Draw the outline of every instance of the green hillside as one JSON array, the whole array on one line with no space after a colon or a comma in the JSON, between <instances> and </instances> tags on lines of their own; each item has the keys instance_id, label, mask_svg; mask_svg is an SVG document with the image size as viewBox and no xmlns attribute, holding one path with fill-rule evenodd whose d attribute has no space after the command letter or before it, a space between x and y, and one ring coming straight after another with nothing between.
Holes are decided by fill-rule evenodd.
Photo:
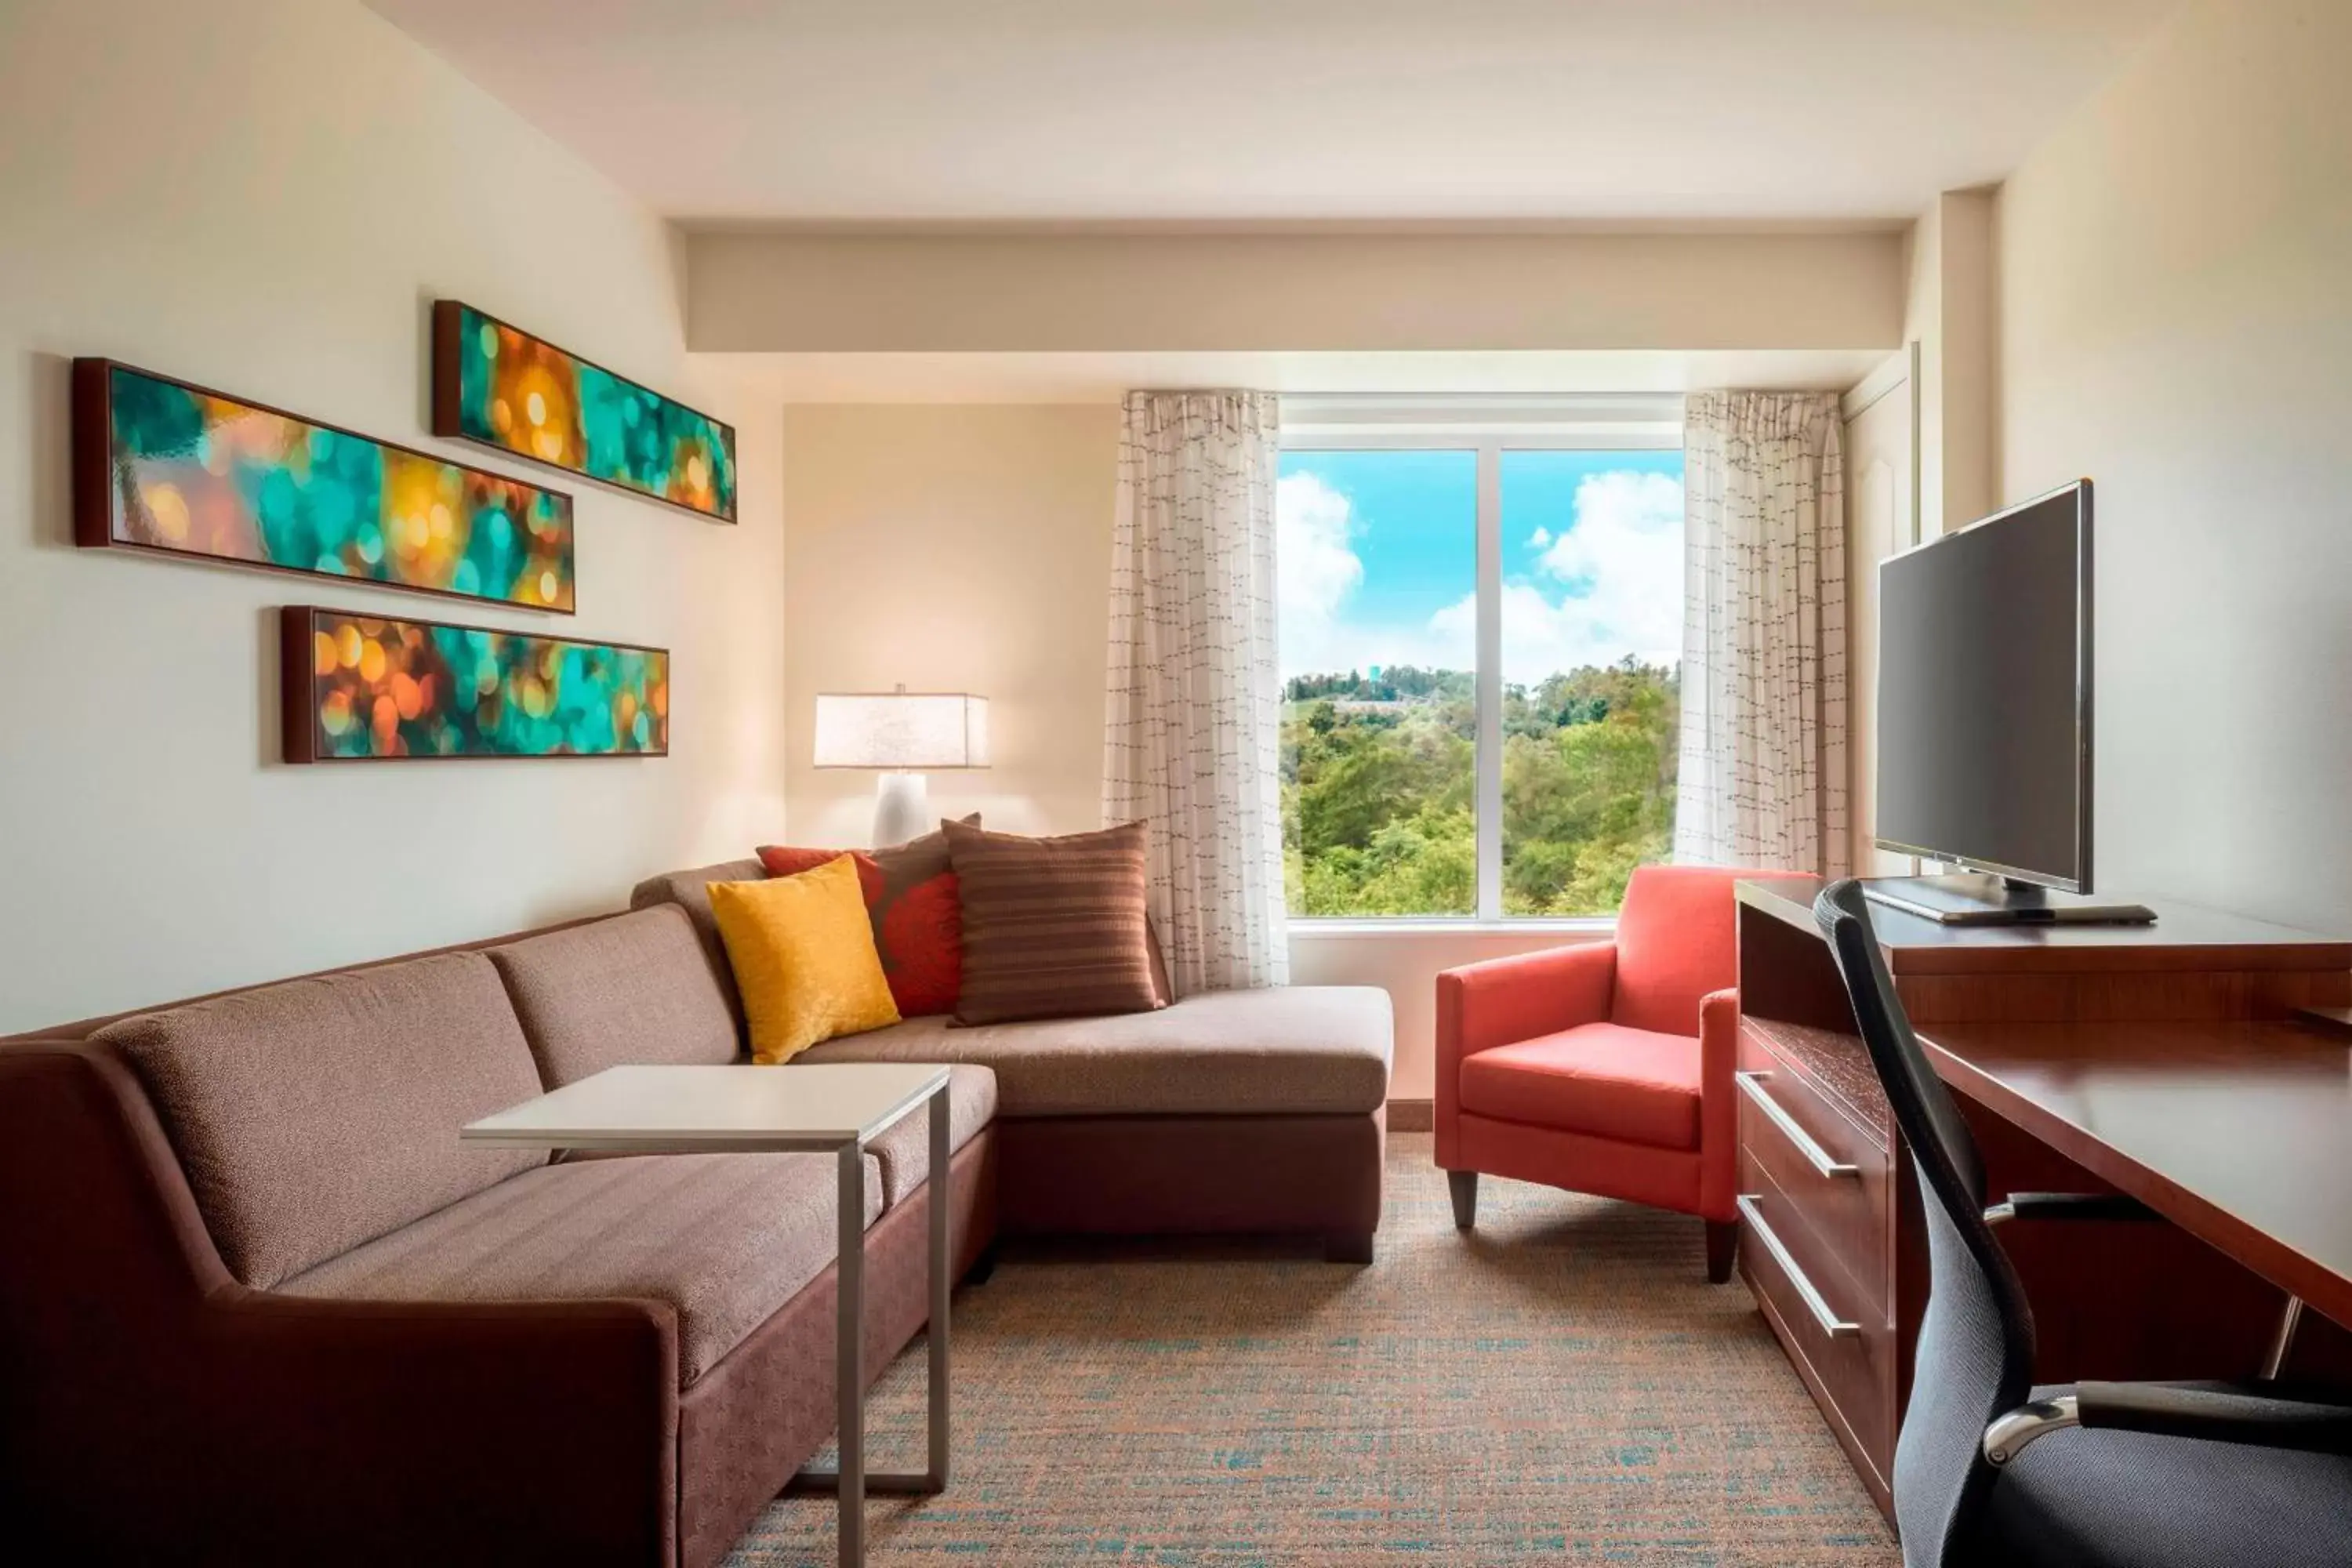
<instances>
[{"instance_id":1,"label":"green hillside","mask_svg":"<svg viewBox=\"0 0 2352 1568\"><path fill-rule=\"evenodd\" d=\"M1282 773L1286 882L1291 912L1303 916L1466 915L1475 913L1475 680L1469 672L1399 667L1371 673L1297 677L1287 684L1282 724ZM1556 675L1534 687L1504 689L1503 814L1505 913L1524 917L1613 913L1633 866L1668 858L1671 850L1679 720L1676 672L1628 661Z\"/></svg>"}]
</instances>

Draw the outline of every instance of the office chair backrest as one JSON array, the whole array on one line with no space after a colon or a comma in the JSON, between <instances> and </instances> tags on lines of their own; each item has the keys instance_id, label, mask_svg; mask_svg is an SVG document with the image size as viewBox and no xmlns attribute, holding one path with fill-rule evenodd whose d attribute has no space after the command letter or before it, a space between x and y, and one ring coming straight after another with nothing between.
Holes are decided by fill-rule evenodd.
<instances>
[{"instance_id":1,"label":"office chair backrest","mask_svg":"<svg viewBox=\"0 0 2352 1568\"><path fill-rule=\"evenodd\" d=\"M1897 1443L1894 1483L1897 1520L1907 1568L1937 1568L1962 1550L1993 1473L1980 1448L1987 1423L2030 1397L2034 1328L2021 1286L1985 1220L1982 1166L1971 1135L1913 1032L1886 968L1859 883L1846 879L1822 891L1814 912L1834 955L1875 1070L1915 1163L1923 1194L1930 1260L1930 1291L1917 1343L1911 1394Z\"/></svg>"}]
</instances>

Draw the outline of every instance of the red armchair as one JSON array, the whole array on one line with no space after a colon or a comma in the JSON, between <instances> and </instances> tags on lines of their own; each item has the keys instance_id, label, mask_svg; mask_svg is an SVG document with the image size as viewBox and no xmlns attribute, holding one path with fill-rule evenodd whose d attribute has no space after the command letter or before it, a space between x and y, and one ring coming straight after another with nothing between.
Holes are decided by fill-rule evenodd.
<instances>
[{"instance_id":1,"label":"red armchair","mask_svg":"<svg viewBox=\"0 0 2352 1568\"><path fill-rule=\"evenodd\" d=\"M1486 1173L1694 1214L1706 1221L1707 1278L1727 1280L1733 1258L1738 1122L1734 1088L1738 1023L1735 881L1787 876L1722 868L1652 866L1633 872L1612 942L1570 946L1454 969L1437 976L1437 1048L1434 1123L1436 1163L1447 1171L1457 1226L1473 1226L1478 1174Z\"/></svg>"}]
</instances>

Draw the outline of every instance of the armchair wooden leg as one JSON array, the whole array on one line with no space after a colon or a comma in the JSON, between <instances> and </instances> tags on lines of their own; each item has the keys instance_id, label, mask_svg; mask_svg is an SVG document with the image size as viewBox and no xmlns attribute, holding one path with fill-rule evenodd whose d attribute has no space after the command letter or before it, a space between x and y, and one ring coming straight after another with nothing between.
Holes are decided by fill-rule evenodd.
<instances>
[{"instance_id":1,"label":"armchair wooden leg","mask_svg":"<svg viewBox=\"0 0 2352 1568\"><path fill-rule=\"evenodd\" d=\"M1478 1180L1478 1172L1458 1170L1446 1172L1456 1229L1466 1231L1474 1227Z\"/></svg>"},{"instance_id":2,"label":"armchair wooden leg","mask_svg":"<svg viewBox=\"0 0 2352 1568\"><path fill-rule=\"evenodd\" d=\"M1735 1222L1718 1222L1706 1221L1706 1261L1707 1279L1710 1282L1719 1284L1729 1280L1734 1266L1738 1229Z\"/></svg>"}]
</instances>

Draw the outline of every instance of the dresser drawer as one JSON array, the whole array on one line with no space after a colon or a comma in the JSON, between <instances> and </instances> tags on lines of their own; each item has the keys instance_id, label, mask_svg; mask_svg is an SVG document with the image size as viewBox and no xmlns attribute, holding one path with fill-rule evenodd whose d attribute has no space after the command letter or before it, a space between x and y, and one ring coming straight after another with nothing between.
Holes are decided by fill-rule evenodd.
<instances>
[{"instance_id":1,"label":"dresser drawer","mask_svg":"<svg viewBox=\"0 0 2352 1568\"><path fill-rule=\"evenodd\" d=\"M1890 1110L1879 1089L1864 1045L1856 1036L1793 1026L1772 1020L1742 1018L1737 1063L1739 1071L1767 1074L1775 1104L1835 1162L1862 1164L1874 1153L1882 1162L1895 1140Z\"/></svg>"},{"instance_id":2,"label":"dresser drawer","mask_svg":"<svg viewBox=\"0 0 2352 1568\"><path fill-rule=\"evenodd\" d=\"M1895 1435L1895 1336L1885 1308L1865 1302L1843 1273L1822 1268L1819 1255L1805 1246L1787 1198L1766 1178L1738 1198L1738 1266L1771 1326L1851 1458L1884 1497L1892 1474Z\"/></svg>"},{"instance_id":3,"label":"dresser drawer","mask_svg":"<svg viewBox=\"0 0 2352 1568\"><path fill-rule=\"evenodd\" d=\"M1894 1300L1892 1208L1895 1201L1891 1158L1869 1141L1851 1135L1834 1151L1792 1112L1783 1096L1804 1105L1802 1082L1787 1070L1741 1068L1736 1080L1740 1104L1739 1191L1756 1193L1763 1177L1784 1200L1784 1215L1775 1227L1803 1254L1843 1277L1869 1306L1885 1312Z\"/></svg>"}]
</instances>

